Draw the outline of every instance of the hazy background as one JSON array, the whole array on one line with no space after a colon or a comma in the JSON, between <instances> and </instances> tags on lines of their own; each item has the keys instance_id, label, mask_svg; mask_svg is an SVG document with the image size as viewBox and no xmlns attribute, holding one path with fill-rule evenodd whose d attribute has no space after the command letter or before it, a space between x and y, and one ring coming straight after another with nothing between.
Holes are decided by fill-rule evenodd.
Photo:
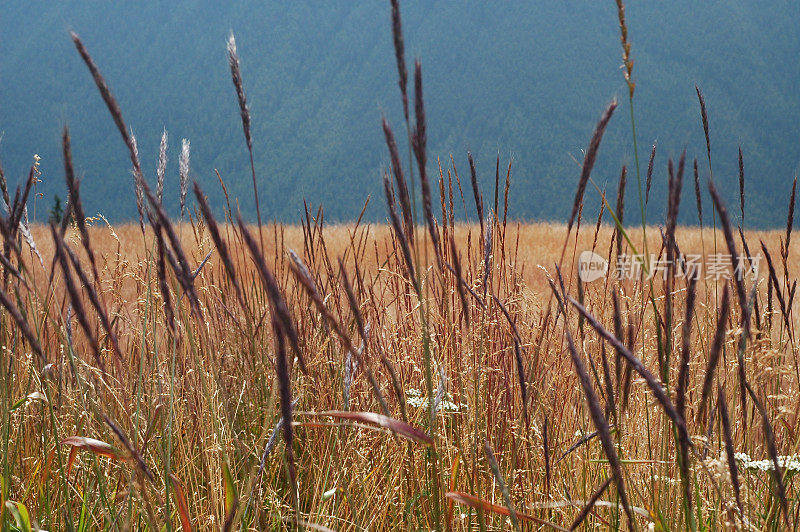
<instances>
[{"instance_id":1,"label":"hazy background","mask_svg":"<svg viewBox=\"0 0 800 532\"><path fill-rule=\"evenodd\" d=\"M38 219L44 218L56 192L64 197L59 130L69 124L87 215L101 212L116 222L137 216L129 161L122 141L67 33L72 28L80 35L108 81L137 140L147 180L154 182L159 139L163 128L171 135L165 199L177 212L180 138L190 138L192 176L199 180L217 208L224 202L213 170L217 168L246 216L255 218L249 163L226 58L226 36L235 31L253 120L253 139L263 218L298 222L304 197L311 205L323 204L328 220L355 219L368 195L373 195L366 217L378 221L386 219L379 172L389 162L379 121L384 112L402 140L405 136L391 36L389 2L232 2L172 1L123 2L62 0L5 3L0 20L0 158L12 186L27 174L34 152L43 157ZM495 157L499 149L503 166L513 159L510 211L517 220L564 219L568 216L583 150L605 105L616 95L621 104L605 137L593 178L614 197L621 164L633 165L627 90L622 75L616 6L613 1L561 0L546 2L419 1L401 3L409 68L415 56L422 57L431 166L453 154L465 186L468 181L467 148L474 152L485 196L493 196ZM637 88L635 104L643 173L653 140L659 147L649 217L653 223L663 219L667 156L677 157L683 147L700 160L703 179L709 174L694 84L704 90L710 117L714 172L730 202L737 201L737 147L744 149L749 226L783 225L791 182L800 168L800 5L796 0L671 2L629 2L627 12ZM680 221L696 224L696 211L689 178ZM635 175L629 175L627 222L636 222ZM599 201L590 187L586 210L594 216Z\"/></svg>"}]
</instances>

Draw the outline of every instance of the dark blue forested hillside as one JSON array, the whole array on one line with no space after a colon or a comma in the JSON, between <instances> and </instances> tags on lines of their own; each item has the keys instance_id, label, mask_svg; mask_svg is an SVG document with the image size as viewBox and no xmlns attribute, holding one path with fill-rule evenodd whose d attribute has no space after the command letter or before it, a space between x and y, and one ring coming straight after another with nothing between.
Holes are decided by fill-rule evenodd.
<instances>
[{"instance_id":1,"label":"dark blue forested hillside","mask_svg":"<svg viewBox=\"0 0 800 532\"><path fill-rule=\"evenodd\" d=\"M328 219L345 220L355 218L371 193L368 219L385 219L379 172L389 162L380 126L381 113L386 113L399 138L405 138L392 44L389 2L215 2L190 0L130 2L32 0L4 4L0 18L0 159L12 184L26 174L34 153L42 156L41 212L51 205L54 193L64 197L59 130L69 124L87 213L101 212L117 222L136 216L130 165L121 139L67 34L71 28L81 36L112 88L135 135L148 180L154 181L159 138L164 127L170 135L167 199L177 213L179 140L191 139L191 170L219 208L224 201L213 170L217 168L245 214L255 220L249 164L224 46L230 30L235 33L253 119L254 150L264 219L298 221L304 200L324 206ZM453 154L459 171L467 173L466 149L474 151L485 195L494 184L494 156L514 160L510 211L518 219L565 219L569 212L582 154L602 109L616 95L621 104L605 137L594 177L613 197L621 164L633 165L629 107L622 73L616 6L612 1L564 0L556 2L508 2L421 1L401 3L409 62L422 57L431 166ZM714 172L732 203L737 194L737 146L743 147L747 184L748 226L783 224L791 181L800 168L800 4L789 0L674 2L630 2L627 8L637 87L634 104L643 169L653 140L659 147L649 218L656 223L664 214L666 159L687 146L689 157L699 157L704 178L709 173L694 83L703 89L709 109ZM693 201L686 201L680 216L684 223L697 222ZM598 200L591 187L586 197L593 213ZM638 208L628 208L628 221L636 221Z\"/></svg>"}]
</instances>

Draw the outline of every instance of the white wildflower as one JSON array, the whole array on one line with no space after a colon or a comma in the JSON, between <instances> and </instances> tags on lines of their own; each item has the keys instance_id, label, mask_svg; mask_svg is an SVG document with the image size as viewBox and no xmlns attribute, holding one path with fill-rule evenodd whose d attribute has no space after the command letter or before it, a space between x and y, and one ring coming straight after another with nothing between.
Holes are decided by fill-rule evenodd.
<instances>
[{"instance_id":1,"label":"white wildflower","mask_svg":"<svg viewBox=\"0 0 800 532\"><path fill-rule=\"evenodd\" d=\"M412 388L406 391L406 403L411 406L418 408L428 408L428 399L420 390ZM448 413L459 413L468 410L469 406L465 403L457 403L443 399L439 403L437 409Z\"/></svg>"},{"instance_id":2,"label":"white wildflower","mask_svg":"<svg viewBox=\"0 0 800 532\"><path fill-rule=\"evenodd\" d=\"M769 471L774 470L774 463L772 459L768 458L760 460L753 460L745 453L740 452L734 454L734 457L743 469L754 471ZM779 467L791 471L800 471L800 455L795 454L787 456L778 456L777 460Z\"/></svg>"}]
</instances>

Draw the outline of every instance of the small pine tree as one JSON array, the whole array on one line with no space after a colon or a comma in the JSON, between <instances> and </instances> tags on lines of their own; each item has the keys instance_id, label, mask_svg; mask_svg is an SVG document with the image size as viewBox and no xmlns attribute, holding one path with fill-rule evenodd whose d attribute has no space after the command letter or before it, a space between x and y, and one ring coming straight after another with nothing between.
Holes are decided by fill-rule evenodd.
<instances>
[{"instance_id":1,"label":"small pine tree","mask_svg":"<svg viewBox=\"0 0 800 532\"><path fill-rule=\"evenodd\" d=\"M56 225L60 224L63 217L63 210L60 197L56 194L54 195L53 204L49 212L48 221Z\"/></svg>"}]
</instances>

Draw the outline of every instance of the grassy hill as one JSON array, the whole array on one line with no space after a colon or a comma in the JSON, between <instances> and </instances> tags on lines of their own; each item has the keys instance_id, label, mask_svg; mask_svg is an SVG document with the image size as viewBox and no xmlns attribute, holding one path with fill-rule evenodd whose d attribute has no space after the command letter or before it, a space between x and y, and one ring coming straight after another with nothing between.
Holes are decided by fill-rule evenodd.
<instances>
[{"instance_id":1,"label":"grassy hill","mask_svg":"<svg viewBox=\"0 0 800 532\"><path fill-rule=\"evenodd\" d=\"M389 23L389 3L295 2L285 5L251 1L228 4L183 1L135 6L117 3L33 1L6 6L0 24L4 50L0 60L0 157L11 183L26 175L34 152L42 157L41 205L46 209L57 192L64 198L59 143L60 127L69 123L88 213L101 212L116 221L134 218L133 184L126 153L67 34L70 28L79 33L105 74L137 138L148 180L154 180L159 137L165 127L170 135L167 199L177 212L177 163L181 137L192 140L191 172L204 186L217 208L223 200L213 171L217 168L246 216L255 219L247 156L225 55L225 39L231 29L236 33L253 119L254 148L264 218L294 222L299 218L304 198L314 205L323 204L329 219L347 220L356 217L368 195L380 198L380 171L388 161L379 125L383 112L403 138ZM466 149L474 151L485 192L493 185L495 155L514 160L511 214L518 219L565 219L581 155L603 106L613 97L626 97L614 2L496 3L408 2L402 6L408 54L422 57L425 78L431 166L453 154L458 168L466 170ZM738 145L743 147L748 184L748 224L771 227L783 223L787 193L799 168L800 104L795 90L800 82L800 37L793 27L798 7L789 1L692 3L683 1L634 4L628 7L637 89L635 104L641 157L645 157L653 140L659 144L650 222L663 219L667 155L676 156L684 146L699 159L704 177L708 171L694 83L704 89L709 109L715 177L735 190ZM594 177L613 197L620 165L633 163L627 102L623 102L607 133ZM367 210L367 219L385 220L383 203L374 201ZM693 224L697 214L685 207L680 221Z\"/></svg>"}]
</instances>

